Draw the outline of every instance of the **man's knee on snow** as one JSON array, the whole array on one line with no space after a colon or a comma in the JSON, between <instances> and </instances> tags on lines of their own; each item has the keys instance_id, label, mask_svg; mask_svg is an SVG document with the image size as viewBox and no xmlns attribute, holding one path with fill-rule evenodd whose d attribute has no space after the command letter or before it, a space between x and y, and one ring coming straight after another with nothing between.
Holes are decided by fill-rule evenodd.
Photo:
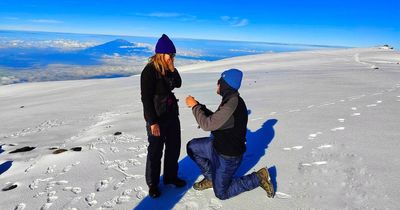
<instances>
[{"instance_id":1,"label":"man's knee on snow","mask_svg":"<svg viewBox=\"0 0 400 210\"><path fill-rule=\"evenodd\" d=\"M225 192L216 192L214 191L215 196L219 199L221 200L225 200L229 198L226 194Z\"/></svg>"}]
</instances>

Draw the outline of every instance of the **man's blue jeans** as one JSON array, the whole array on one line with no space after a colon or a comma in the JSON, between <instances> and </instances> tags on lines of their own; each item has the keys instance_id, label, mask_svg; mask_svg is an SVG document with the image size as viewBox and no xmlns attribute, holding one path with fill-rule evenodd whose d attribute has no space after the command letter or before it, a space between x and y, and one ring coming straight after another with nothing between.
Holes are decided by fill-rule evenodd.
<instances>
[{"instance_id":1,"label":"man's blue jeans","mask_svg":"<svg viewBox=\"0 0 400 210\"><path fill-rule=\"evenodd\" d=\"M187 145L187 152L189 156L199 167L205 178L212 181L215 195L218 199L224 200L235 196L245 191L251 190L259 186L259 180L255 172L239 178L235 177L234 176L242 161L242 156L228 156L222 155L216 152L213 146L213 137L206 137L202 138L196 138L191 140Z\"/></svg>"}]
</instances>

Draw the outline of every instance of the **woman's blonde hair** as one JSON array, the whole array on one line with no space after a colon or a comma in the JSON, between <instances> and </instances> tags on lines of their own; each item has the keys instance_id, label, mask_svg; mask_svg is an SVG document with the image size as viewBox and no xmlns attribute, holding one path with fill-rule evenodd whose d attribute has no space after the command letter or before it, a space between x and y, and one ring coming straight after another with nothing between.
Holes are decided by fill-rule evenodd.
<instances>
[{"instance_id":1,"label":"woman's blonde hair","mask_svg":"<svg viewBox=\"0 0 400 210\"><path fill-rule=\"evenodd\" d=\"M155 54L149 58L149 62L153 64L156 70L161 73L161 75L165 76L166 72L168 68L168 64L164 61L164 54L158 53Z\"/></svg>"}]
</instances>

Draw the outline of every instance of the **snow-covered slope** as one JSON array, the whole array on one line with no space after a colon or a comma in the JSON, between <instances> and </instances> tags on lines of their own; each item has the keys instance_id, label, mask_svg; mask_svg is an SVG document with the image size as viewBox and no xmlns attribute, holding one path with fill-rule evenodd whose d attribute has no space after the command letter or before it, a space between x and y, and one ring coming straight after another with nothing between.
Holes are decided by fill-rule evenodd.
<instances>
[{"instance_id":1,"label":"snow-covered slope","mask_svg":"<svg viewBox=\"0 0 400 210\"><path fill-rule=\"evenodd\" d=\"M216 83L222 71L229 68L238 68L244 71L244 78L240 92L250 110L247 139L248 149L238 174L245 174L266 166L271 167L278 193L275 199L268 199L264 191L259 188L225 201L218 200L211 190L199 192L189 188L177 190L170 186L162 186L162 197L155 201L146 197L147 188L144 178L147 142L140 98L139 77L108 79L34 83L0 86L0 171L7 170L0 175L0 188L17 188L0 192L0 209L135 209L292 209L397 208L400 204L399 187L400 161L398 140L400 136L400 52L374 48L366 48L267 54L233 58L179 68L183 79L183 86L175 92L179 99L182 129L182 145L180 161L180 175L191 183L200 178L198 170L186 155L185 145L191 138L209 135L198 129L190 110L184 104L184 99L189 93L214 110L218 105L220 98L215 92ZM36 147L30 152L8 153L25 146ZM70 150L81 146L81 151ZM53 154L54 150L62 153Z\"/></svg>"}]
</instances>

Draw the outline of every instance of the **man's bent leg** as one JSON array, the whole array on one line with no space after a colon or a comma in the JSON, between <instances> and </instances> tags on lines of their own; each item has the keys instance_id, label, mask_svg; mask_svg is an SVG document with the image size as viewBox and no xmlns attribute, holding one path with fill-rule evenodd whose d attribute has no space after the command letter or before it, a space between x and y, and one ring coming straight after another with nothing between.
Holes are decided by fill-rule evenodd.
<instances>
[{"instance_id":1,"label":"man's bent leg","mask_svg":"<svg viewBox=\"0 0 400 210\"><path fill-rule=\"evenodd\" d=\"M233 178L236 172L240 165L243 156L236 156L238 157L230 156L224 156L216 153L214 158L215 160L215 167L213 175L213 179L214 193L219 199L224 200L235 196L245 191L251 190L259 186L259 180L256 174L257 173L253 173L239 178Z\"/></svg>"},{"instance_id":2,"label":"man's bent leg","mask_svg":"<svg viewBox=\"0 0 400 210\"><path fill-rule=\"evenodd\" d=\"M213 146L212 145L212 137L206 137L202 138L195 138L188 142L187 147L187 153L190 158L198 165L202 173L206 179L211 180L212 180L211 171L211 162Z\"/></svg>"}]
</instances>

